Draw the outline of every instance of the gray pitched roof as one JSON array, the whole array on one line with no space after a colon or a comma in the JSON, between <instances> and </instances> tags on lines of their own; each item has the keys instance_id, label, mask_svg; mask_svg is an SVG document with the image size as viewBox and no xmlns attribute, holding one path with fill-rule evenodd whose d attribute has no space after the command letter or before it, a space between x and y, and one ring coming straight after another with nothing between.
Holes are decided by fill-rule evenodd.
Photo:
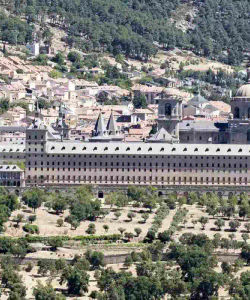
<instances>
[{"instance_id":1,"label":"gray pitched roof","mask_svg":"<svg viewBox=\"0 0 250 300\"><path fill-rule=\"evenodd\" d=\"M208 100L204 98L204 97L199 94L198 94L192 98L188 103L190 105L194 105L194 106L199 104L208 103Z\"/></svg>"},{"instance_id":2,"label":"gray pitched roof","mask_svg":"<svg viewBox=\"0 0 250 300\"><path fill-rule=\"evenodd\" d=\"M113 111L112 111L109 118L107 125L107 131L111 134L116 134L117 130L116 122L115 122L114 118Z\"/></svg>"},{"instance_id":3,"label":"gray pitched roof","mask_svg":"<svg viewBox=\"0 0 250 300\"><path fill-rule=\"evenodd\" d=\"M182 131L216 131L216 132L220 130L215 126L215 125L213 121L205 120L184 120L179 123L179 130Z\"/></svg>"},{"instance_id":4,"label":"gray pitched roof","mask_svg":"<svg viewBox=\"0 0 250 300\"><path fill-rule=\"evenodd\" d=\"M105 126L103 118L101 111L100 113L97 120L95 125L94 130L96 134L102 134L105 130Z\"/></svg>"},{"instance_id":5,"label":"gray pitched roof","mask_svg":"<svg viewBox=\"0 0 250 300\"><path fill-rule=\"evenodd\" d=\"M97 142L47 142L46 150L48 154L57 154L59 155L68 154L72 155L77 154L82 154L103 155L107 154L112 155L184 155L221 156L250 156L250 145L243 145L211 144L187 144L189 145L181 144L155 143L131 142L111 142L107 143Z\"/></svg>"},{"instance_id":6,"label":"gray pitched roof","mask_svg":"<svg viewBox=\"0 0 250 300\"><path fill-rule=\"evenodd\" d=\"M161 129L156 132L153 136L148 139L148 141L160 141L171 142L173 141L173 137L162 127Z\"/></svg>"},{"instance_id":7,"label":"gray pitched roof","mask_svg":"<svg viewBox=\"0 0 250 300\"><path fill-rule=\"evenodd\" d=\"M0 165L0 172L4 171L7 172L25 172L21 169L16 165Z\"/></svg>"},{"instance_id":8,"label":"gray pitched roof","mask_svg":"<svg viewBox=\"0 0 250 300\"><path fill-rule=\"evenodd\" d=\"M3 153L10 152L14 153L18 152L16 153L21 153L25 152L25 144L11 143L0 143L0 152Z\"/></svg>"}]
</instances>

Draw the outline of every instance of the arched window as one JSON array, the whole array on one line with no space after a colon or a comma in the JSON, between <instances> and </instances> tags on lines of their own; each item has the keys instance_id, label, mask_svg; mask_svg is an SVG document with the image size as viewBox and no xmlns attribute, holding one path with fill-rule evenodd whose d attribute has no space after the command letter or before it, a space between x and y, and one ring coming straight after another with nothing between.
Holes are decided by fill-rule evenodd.
<instances>
[{"instance_id":1,"label":"arched window","mask_svg":"<svg viewBox=\"0 0 250 300\"><path fill-rule=\"evenodd\" d=\"M250 130L248 130L247 133L247 141L250 142Z\"/></svg>"},{"instance_id":2,"label":"arched window","mask_svg":"<svg viewBox=\"0 0 250 300\"><path fill-rule=\"evenodd\" d=\"M240 111L238 107L235 107L234 112L234 118L239 119L240 117Z\"/></svg>"},{"instance_id":3,"label":"arched window","mask_svg":"<svg viewBox=\"0 0 250 300\"><path fill-rule=\"evenodd\" d=\"M171 116L171 104L170 103L166 103L165 106L165 115L167 116Z\"/></svg>"}]
</instances>

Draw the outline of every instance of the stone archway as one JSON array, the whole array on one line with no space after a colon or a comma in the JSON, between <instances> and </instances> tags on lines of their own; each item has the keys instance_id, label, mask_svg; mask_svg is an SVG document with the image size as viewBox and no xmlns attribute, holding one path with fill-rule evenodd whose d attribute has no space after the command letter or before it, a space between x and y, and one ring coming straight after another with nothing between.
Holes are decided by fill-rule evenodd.
<instances>
[{"instance_id":1,"label":"stone archway","mask_svg":"<svg viewBox=\"0 0 250 300\"><path fill-rule=\"evenodd\" d=\"M98 197L99 199L103 199L104 198L104 194L103 191L98 191Z\"/></svg>"}]
</instances>

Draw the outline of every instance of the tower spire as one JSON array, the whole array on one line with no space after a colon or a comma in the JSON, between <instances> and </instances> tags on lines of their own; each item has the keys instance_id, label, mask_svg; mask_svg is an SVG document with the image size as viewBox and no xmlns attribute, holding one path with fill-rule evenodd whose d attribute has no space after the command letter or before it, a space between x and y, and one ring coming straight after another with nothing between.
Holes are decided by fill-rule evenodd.
<instances>
[{"instance_id":1,"label":"tower spire","mask_svg":"<svg viewBox=\"0 0 250 300\"><path fill-rule=\"evenodd\" d=\"M109 134L114 135L117 133L117 126L114 118L113 111L112 109L111 112L107 125L107 130Z\"/></svg>"},{"instance_id":2,"label":"tower spire","mask_svg":"<svg viewBox=\"0 0 250 300\"><path fill-rule=\"evenodd\" d=\"M99 135L103 135L105 132L105 126L102 114L102 112L100 112L94 128L94 134L95 136Z\"/></svg>"}]
</instances>

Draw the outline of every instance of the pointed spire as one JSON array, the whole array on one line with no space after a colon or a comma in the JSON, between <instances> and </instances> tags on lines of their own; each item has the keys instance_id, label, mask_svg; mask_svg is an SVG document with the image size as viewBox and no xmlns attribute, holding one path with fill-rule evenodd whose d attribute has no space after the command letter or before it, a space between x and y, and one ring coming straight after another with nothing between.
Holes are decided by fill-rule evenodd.
<instances>
[{"instance_id":1,"label":"pointed spire","mask_svg":"<svg viewBox=\"0 0 250 300\"><path fill-rule=\"evenodd\" d=\"M116 123L114 119L113 111L111 111L110 117L107 124L107 130L110 135L115 135L117 131L117 128Z\"/></svg>"},{"instance_id":2,"label":"pointed spire","mask_svg":"<svg viewBox=\"0 0 250 300\"><path fill-rule=\"evenodd\" d=\"M105 127L103 117L101 111L96 122L94 129L94 134L97 135L103 135L105 131Z\"/></svg>"}]
</instances>

